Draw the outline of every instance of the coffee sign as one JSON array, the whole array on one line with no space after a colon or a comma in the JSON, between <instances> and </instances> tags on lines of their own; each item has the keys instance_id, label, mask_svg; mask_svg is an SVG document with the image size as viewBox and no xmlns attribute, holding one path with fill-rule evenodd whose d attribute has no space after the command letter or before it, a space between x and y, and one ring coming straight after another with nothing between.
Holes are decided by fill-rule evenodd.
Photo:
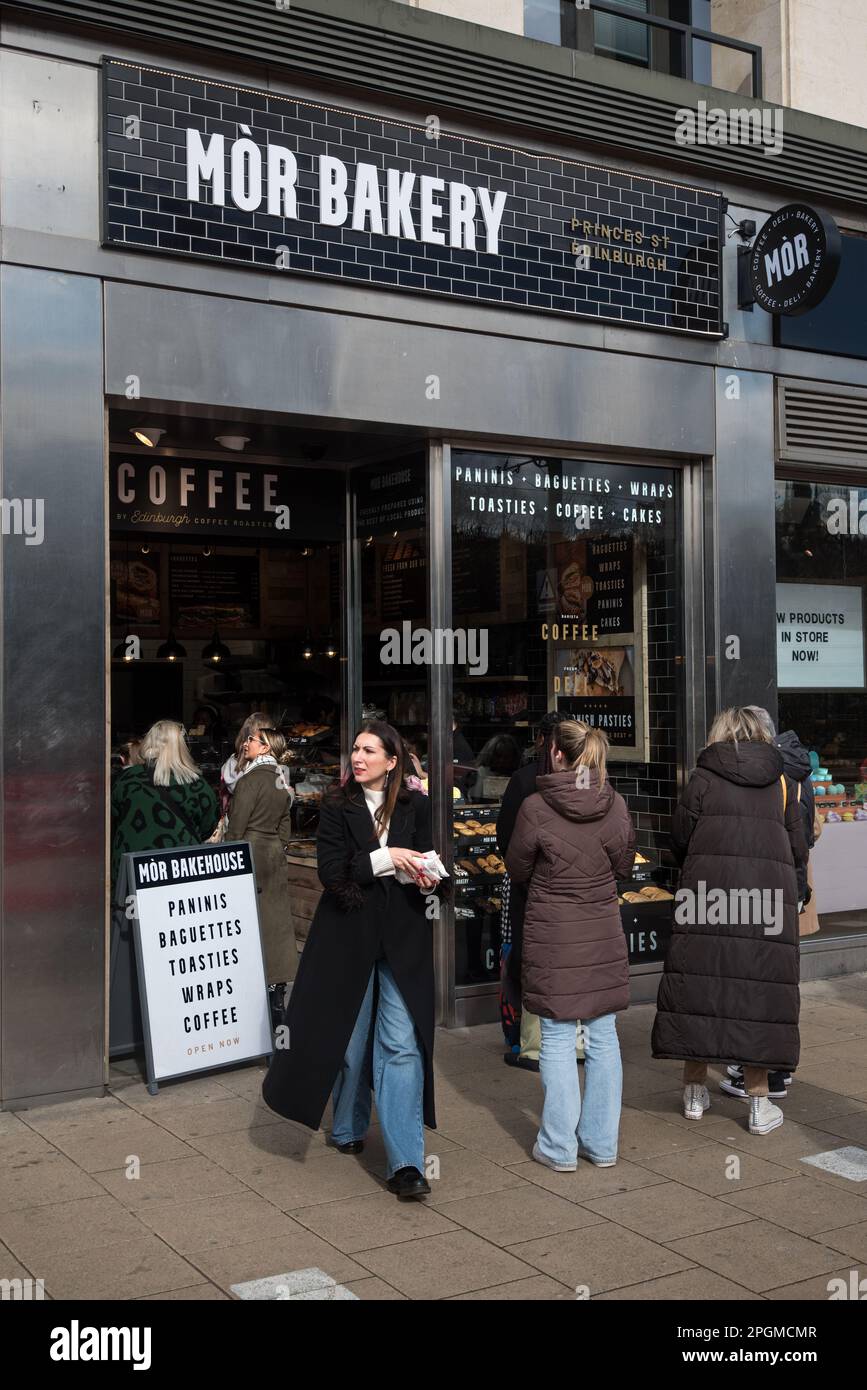
<instances>
[{"instance_id":1,"label":"coffee sign","mask_svg":"<svg viewBox=\"0 0 867 1390\"><path fill-rule=\"evenodd\" d=\"M803 204L789 204L773 214L758 234L749 255L749 278L754 300L769 313L793 317L808 312L824 299L836 279L841 257L841 237L835 222L829 215Z\"/></svg>"}]
</instances>

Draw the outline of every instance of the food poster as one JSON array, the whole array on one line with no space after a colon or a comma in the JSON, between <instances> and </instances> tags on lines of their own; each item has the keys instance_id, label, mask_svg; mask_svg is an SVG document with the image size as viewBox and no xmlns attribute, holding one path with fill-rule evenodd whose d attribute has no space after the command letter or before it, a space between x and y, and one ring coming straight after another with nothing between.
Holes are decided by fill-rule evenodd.
<instances>
[{"instance_id":1,"label":"food poster","mask_svg":"<svg viewBox=\"0 0 867 1390\"><path fill-rule=\"evenodd\" d=\"M137 551L133 557L113 549L110 564L112 621L119 624L126 624L137 628L150 625L159 626L161 618L160 577L160 549L143 553Z\"/></svg>"},{"instance_id":2,"label":"food poster","mask_svg":"<svg viewBox=\"0 0 867 1390\"><path fill-rule=\"evenodd\" d=\"M596 540L558 543L550 547L551 566L546 570L549 588L556 592L556 606L549 603L547 617L540 615L540 633L547 647L550 706L606 732L612 760L647 759L646 604L644 549L632 538L602 537Z\"/></svg>"},{"instance_id":3,"label":"food poster","mask_svg":"<svg viewBox=\"0 0 867 1390\"><path fill-rule=\"evenodd\" d=\"M550 547L550 562L537 584L537 594L549 611L593 627L598 635L629 633L633 632L634 539L607 537L555 543Z\"/></svg>"}]
</instances>

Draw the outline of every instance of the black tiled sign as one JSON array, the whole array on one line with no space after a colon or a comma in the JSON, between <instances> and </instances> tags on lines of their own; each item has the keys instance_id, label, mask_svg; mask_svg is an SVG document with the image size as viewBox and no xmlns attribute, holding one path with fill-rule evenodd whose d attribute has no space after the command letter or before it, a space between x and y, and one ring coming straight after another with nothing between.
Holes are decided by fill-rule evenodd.
<instances>
[{"instance_id":1,"label":"black tiled sign","mask_svg":"<svg viewBox=\"0 0 867 1390\"><path fill-rule=\"evenodd\" d=\"M723 335L720 292L722 197L717 193L438 131L434 123L413 125L108 59L104 64L104 243L284 272L305 273L361 283L718 337Z\"/></svg>"}]
</instances>

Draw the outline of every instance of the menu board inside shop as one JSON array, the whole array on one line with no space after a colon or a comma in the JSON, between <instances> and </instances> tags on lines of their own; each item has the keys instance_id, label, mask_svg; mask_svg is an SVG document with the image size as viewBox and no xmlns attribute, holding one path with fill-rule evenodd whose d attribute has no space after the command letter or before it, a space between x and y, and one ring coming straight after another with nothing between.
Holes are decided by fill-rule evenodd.
<instances>
[{"instance_id":1,"label":"menu board inside shop","mask_svg":"<svg viewBox=\"0 0 867 1390\"><path fill-rule=\"evenodd\" d=\"M172 550L170 556L171 623L178 632L216 626L221 629L258 629L260 625L260 580L258 555L235 554L231 553L205 555L200 551Z\"/></svg>"},{"instance_id":2,"label":"menu board inside shop","mask_svg":"<svg viewBox=\"0 0 867 1390\"><path fill-rule=\"evenodd\" d=\"M426 612L427 602L426 596L427 568L424 545L421 539L397 539L377 548L380 559L380 617L384 624L394 625L405 619L417 619Z\"/></svg>"},{"instance_id":3,"label":"menu board inside shop","mask_svg":"<svg viewBox=\"0 0 867 1390\"><path fill-rule=\"evenodd\" d=\"M492 538L478 538L472 541L460 535L454 535L452 549L453 599L454 612L464 615L495 613L499 614L501 605L500 540Z\"/></svg>"},{"instance_id":4,"label":"menu board inside shop","mask_svg":"<svg viewBox=\"0 0 867 1390\"><path fill-rule=\"evenodd\" d=\"M424 463L416 456L393 461L374 470L359 472L355 477L355 532L361 543L373 538L409 529L425 528L427 514Z\"/></svg>"}]
</instances>

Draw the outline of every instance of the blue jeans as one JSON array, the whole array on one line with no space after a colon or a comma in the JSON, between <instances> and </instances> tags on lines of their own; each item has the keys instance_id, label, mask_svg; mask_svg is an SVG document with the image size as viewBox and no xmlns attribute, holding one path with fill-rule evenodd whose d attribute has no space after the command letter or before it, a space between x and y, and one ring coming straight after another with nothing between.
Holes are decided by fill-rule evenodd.
<instances>
[{"instance_id":1,"label":"blue jeans","mask_svg":"<svg viewBox=\"0 0 867 1390\"><path fill-rule=\"evenodd\" d=\"M585 1023L585 1093L583 1106L575 1055L576 1021L560 1022L541 1017L541 1036L540 1071L545 1094L541 1125L537 1141L540 1151L549 1159L563 1163L575 1163L579 1149L591 1159L606 1160L616 1159L622 1094L622 1067L614 1013Z\"/></svg>"},{"instance_id":2,"label":"blue jeans","mask_svg":"<svg viewBox=\"0 0 867 1390\"><path fill-rule=\"evenodd\" d=\"M388 1178L405 1166L424 1172L423 1102L424 1070L421 1050L413 1021L387 962L380 961L374 966L332 1095L333 1107L332 1142L340 1144L365 1138L370 1123L372 1082L388 1160ZM367 1062L368 1042L372 1020L375 974L378 978L379 994L374 1030L372 1078Z\"/></svg>"}]
</instances>

